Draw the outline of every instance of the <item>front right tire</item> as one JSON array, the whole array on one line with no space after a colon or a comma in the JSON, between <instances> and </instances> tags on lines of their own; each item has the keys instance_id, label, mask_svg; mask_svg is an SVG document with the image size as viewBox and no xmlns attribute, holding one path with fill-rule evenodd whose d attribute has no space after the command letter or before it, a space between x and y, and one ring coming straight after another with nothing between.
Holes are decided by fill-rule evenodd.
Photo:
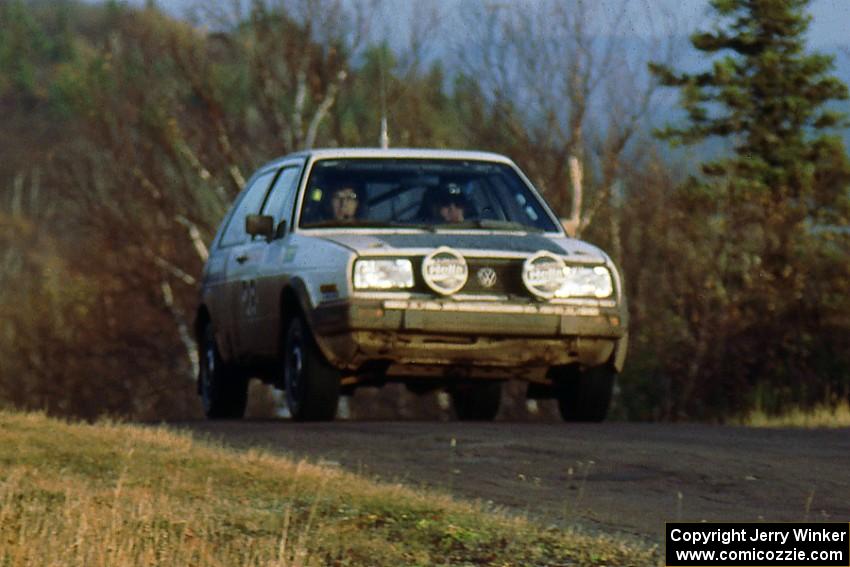
<instances>
[{"instance_id":1,"label":"front right tire","mask_svg":"<svg viewBox=\"0 0 850 567\"><path fill-rule=\"evenodd\" d=\"M555 376L556 381L555 388L559 409L562 419L569 422L601 422L606 418L612 397L617 372L608 365L586 369L582 371L574 367L560 368Z\"/></svg>"},{"instance_id":2,"label":"front right tire","mask_svg":"<svg viewBox=\"0 0 850 567\"><path fill-rule=\"evenodd\" d=\"M240 419L244 417L247 403L249 379L231 365L225 363L221 358L215 338L212 325L208 324L204 331L200 348L199 392L201 399L205 416L210 419Z\"/></svg>"},{"instance_id":3,"label":"front right tire","mask_svg":"<svg viewBox=\"0 0 850 567\"><path fill-rule=\"evenodd\" d=\"M299 314L291 319L286 331L284 349L284 380L287 403L293 419L297 421L330 421L335 418L341 393L340 372L328 363L319 349L306 322Z\"/></svg>"}]
</instances>

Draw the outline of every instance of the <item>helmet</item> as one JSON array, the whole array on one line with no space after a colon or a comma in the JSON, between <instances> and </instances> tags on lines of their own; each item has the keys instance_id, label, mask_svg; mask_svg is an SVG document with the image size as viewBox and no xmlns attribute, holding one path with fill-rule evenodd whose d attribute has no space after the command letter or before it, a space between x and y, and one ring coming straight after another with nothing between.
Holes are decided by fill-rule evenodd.
<instances>
[{"instance_id":1,"label":"helmet","mask_svg":"<svg viewBox=\"0 0 850 567\"><path fill-rule=\"evenodd\" d=\"M466 197L463 192L462 188L457 183L448 183L440 188L435 196L434 203L435 207L439 209L450 204L454 204L463 208L467 208L468 202Z\"/></svg>"}]
</instances>

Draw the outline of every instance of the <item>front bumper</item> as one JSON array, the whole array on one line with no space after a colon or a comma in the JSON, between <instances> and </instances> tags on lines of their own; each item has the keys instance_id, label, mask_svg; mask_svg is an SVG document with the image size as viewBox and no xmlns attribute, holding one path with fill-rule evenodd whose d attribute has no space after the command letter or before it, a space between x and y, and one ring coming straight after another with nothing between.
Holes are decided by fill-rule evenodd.
<instances>
[{"instance_id":1,"label":"front bumper","mask_svg":"<svg viewBox=\"0 0 850 567\"><path fill-rule=\"evenodd\" d=\"M324 303L314 310L311 322L320 348L333 365L354 373L370 362L383 361L388 365L387 374L403 376L434 376L463 374L472 377L507 377L518 376L535 381L544 381L545 371L550 366L577 363L584 366L596 366L611 361L621 369L627 341L627 314L613 301L578 301L570 303L508 302L485 301L457 297L445 299L356 299Z\"/></svg>"}]
</instances>

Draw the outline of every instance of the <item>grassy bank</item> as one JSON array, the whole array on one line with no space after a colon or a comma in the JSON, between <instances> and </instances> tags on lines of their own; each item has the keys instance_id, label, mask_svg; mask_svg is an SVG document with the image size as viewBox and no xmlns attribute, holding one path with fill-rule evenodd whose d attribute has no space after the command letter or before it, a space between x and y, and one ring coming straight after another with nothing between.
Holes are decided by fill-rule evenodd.
<instances>
[{"instance_id":1,"label":"grassy bank","mask_svg":"<svg viewBox=\"0 0 850 567\"><path fill-rule=\"evenodd\" d=\"M68 424L39 415L0 412L0 566L68 565L113 567L126 565L261 566L354 565L629 565L658 563L658 553L616 539L572 533L501 515L475 503L459 502L439 493L417 491L397 485L379 484L345 472L292 461L256 451L236 452L167 429L115 424Z\"/></svg>"},{"instance_id":2,"label":"grassy bank","mask_svg":"<svg viewBox=\"0 0 850 567\"><path fill-rule=\"evenodd\" d=\"M808 428L831 428L850 427L850 404L845 402L834 407L823 406L809 410L803 410L797 409L788 411L780 415L773 415L759 409L753 411L741 420L732 422L733 424L754 427L785 427Z\"/></svg>"}]
</instances>

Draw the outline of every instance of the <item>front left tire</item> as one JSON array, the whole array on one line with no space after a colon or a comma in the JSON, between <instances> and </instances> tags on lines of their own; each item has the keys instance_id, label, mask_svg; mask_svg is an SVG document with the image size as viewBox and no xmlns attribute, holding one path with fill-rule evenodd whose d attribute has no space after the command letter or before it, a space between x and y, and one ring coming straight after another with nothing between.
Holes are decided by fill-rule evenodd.
<instances>
[{"instance_id":1,"label":"front left tire","mask_svg":"<svg viewBox=\"0 0 850 567\"><path fill-rule=\"evenodd\" d=\"M204 329L200 350L199 392L201 399L205 416L210 419L240 419L244 417L247 402L249 381L247 377L232 365L225 363L220 355L211 323Z\"/></svg>"},{"instance_id":2,"label":"front left tire","mask_svg":"<svg viewBox=\"0 0 850 567\"><path fill-rule=\"evenodd\" d=\"M290 320L286 331L284 347L284 380L287 403L293 419L297 421L332 421L336 415L341 393L340 372L328 363L319 349L305 320L300 314Z\"/></svg>"}]
</instances>

